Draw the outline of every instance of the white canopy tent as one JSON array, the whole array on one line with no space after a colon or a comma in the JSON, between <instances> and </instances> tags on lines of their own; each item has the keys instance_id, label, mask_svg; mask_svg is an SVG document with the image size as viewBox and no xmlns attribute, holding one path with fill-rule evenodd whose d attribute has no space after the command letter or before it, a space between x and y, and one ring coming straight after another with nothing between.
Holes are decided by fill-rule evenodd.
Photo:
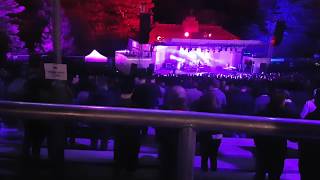
<instances>
[{"instance_id":1,"label":"white canopy tent","mask_svg":"<svg viewBox=\"0 0 320 180\"><path fill-rule=\"evenodd\" d=\"M89 55L85 56L85 62L107 62L108 58L99 53L97 50L93 50Z\"/></svg>"}]
</instances>

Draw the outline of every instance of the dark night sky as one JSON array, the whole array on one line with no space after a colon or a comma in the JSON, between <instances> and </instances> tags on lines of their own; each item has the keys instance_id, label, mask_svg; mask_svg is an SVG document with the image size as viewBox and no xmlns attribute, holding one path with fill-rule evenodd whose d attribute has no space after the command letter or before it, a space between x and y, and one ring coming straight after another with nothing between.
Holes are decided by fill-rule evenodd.
<instances>
[{"instance_id":1,"label":"dark night sky","mask_svg":"<svg viewBox=\"0 0 320 180\"><path fill-rule=\"evenodd\" d=\"M162 23L181 23L183 19L193 11L193 14L198 17L198 20L202 23L214 23L222 26L234 33L241 32L241 28L258 21L258 10L259 4L258 0L154 0L155 6L154 13L154 17L155 21Z\"/></svg>"},{"instance_id":2,"label":"dark night sky","mask_svg":"<svg viewBox=\"0 0 320 180\"><path fill-rule=\"evenodd\" d=\"M246 18L256 14L258 4L258 0L154 0L156 6L154 11L155 15L155 19L161 22L169 22L176 23L180 21L183 17L189 13L191 9L195 11L195 13L204 10L212 10L224 14L233 18L237 17L239 18L241 17Z\"/></svg>"}]
</instances>

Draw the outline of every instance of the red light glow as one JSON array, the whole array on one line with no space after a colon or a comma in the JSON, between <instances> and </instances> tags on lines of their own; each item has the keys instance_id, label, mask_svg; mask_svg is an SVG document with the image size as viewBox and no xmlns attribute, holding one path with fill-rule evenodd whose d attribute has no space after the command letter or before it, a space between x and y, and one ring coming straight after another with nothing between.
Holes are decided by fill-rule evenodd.
<instances>
[{"instance_id":1,"label":"red light glow","mask_svg":"<svg viewBox=\"0 0 320 180\"><path fill-rule=\"evenodd\" d=\"M272 37L271 42L272 45L275 46L277 42L276 37Z\"/></svg>"}]
</instances>

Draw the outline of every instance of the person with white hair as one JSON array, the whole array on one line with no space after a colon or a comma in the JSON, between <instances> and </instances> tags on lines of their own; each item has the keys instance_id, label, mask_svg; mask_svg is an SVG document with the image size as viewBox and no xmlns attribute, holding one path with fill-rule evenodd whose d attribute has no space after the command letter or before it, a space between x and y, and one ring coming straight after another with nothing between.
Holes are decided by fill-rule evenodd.
<instances>
[{"instance_id":1,"label":"person with white hair","mask_svg":"<svg viewBox=\"0 0 320 180\"><path fill-rule=\"evenodd\" d=\"M315 111L316 109L315 100L314 98L312 99L307 101L304 106L300 114L300 116L303 120L304 119L308 116L307 115ZM313 93L313 97L315 97L319 92L320 94L320 89L318 88L319 89L315 89Z\"/></svg>"},{"instance_id":2,"label":"person with white hair","mask_svg":"<svg viewBox=\"0 0 320 180\"><path fill-rule=\"evenodd\" d=\"M216 79L214 79L210 85L209 87L209 91L213 94L214 94L217 99L216 102L217 100L217 106L222 109L225 109L227 105L227 99L225 93L220 89L221 85L220 86L220 81Z\"/></svg>"}]
</instances>

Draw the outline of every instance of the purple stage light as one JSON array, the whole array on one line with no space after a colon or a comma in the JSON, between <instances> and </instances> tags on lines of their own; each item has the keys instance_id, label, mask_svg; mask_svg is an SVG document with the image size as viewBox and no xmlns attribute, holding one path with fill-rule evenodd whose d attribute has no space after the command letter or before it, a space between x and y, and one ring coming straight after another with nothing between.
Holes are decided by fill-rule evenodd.
<instances>
[{"instance_id":1,"label":"purple stage light","mask_svg":"<svg viewBox=\"0 0 320 180\"><path fill-rule=\"evenodd\" d=\"M98 51L94 50L89 54L90 55L85 56L85 62L107 62L108 58L100 54Z\"/></svg>"}]
</instances>

